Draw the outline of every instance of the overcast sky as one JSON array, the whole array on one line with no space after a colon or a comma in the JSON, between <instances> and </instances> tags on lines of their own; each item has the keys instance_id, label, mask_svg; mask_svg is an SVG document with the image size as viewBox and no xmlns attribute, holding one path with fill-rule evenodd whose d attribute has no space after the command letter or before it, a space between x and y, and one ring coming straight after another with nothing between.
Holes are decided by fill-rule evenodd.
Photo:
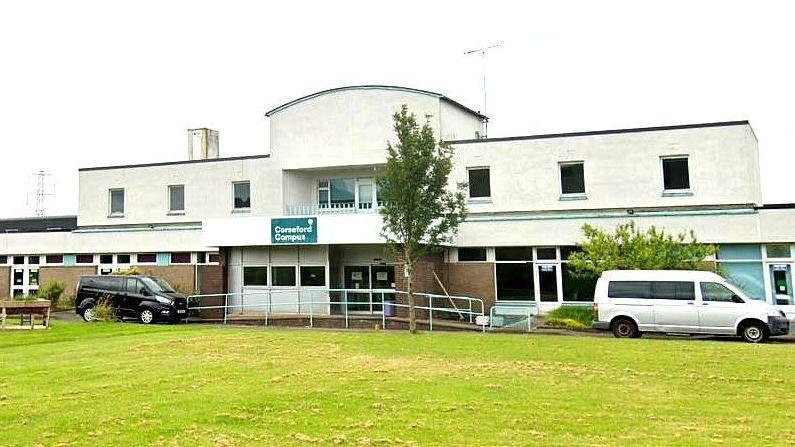
<instances>
[{"instance_id":1,"label":"overcast sky","mask_svg":"<svg viewBox=\"0 0 795 447\"><path fill-rule=\"evenodd\" d=\"M2 2L0 14L0 218L32 215L35 206L33 172L48 171L48 190L54 194L46 207L49 215L77 213L77 167L179 160L186 158L186 128L207 126L219 130L222 157L268 152L268 109L314 91L346 85L367 84L401 85L439 92L475 109L483 110L480 58L462 55L467 50L499 42L503 46L487 55L489 133L490 137L746 119L751 121L760 145L764 202L795 202L795 66L795 15L786 2L677 1L649 2L461 2L342 2L216 2L184 1L87 2L73 1Z\"/></svg>"}]
</instances>

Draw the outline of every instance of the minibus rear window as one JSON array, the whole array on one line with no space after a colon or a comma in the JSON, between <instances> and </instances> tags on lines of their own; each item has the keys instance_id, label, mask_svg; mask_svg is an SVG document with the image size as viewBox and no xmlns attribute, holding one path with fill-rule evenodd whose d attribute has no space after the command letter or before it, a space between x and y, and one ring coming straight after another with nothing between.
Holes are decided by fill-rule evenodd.
<instances>
[{"instance_id":1,"label":"minibus rear window","mask_svg":"<svg viewBox=\"0 0 795 447\"><path fill-rule=\"evenodd\" d=\"M634 298L647 299L651 298L651 282L647 281L610 281L608 288L608 298Z\"/></svg>"}]
</instances>

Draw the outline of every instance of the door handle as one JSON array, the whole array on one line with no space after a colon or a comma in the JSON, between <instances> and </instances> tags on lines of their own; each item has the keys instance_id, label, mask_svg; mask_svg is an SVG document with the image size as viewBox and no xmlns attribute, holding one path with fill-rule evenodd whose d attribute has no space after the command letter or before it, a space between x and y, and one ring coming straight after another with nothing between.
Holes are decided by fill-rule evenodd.
<instances>
[{"instance_id":1,"label":"door handle","mask_svg":"<svg viewBox=\"0 0 795 447\"><path fill-rule=\"evenodd\" d=\"M688 302L687 305L694 305L694 302Z\"/></svg>"},{"instance_id":2,"label":"door handle","mask_svg":"<svg viewBox=\"0 0 795 447\"><path fill-rule=\"evenodd\" d=\"M703 302L702 305L705 306L709 305L709 303Z\"/></svg>"}]
</instances>

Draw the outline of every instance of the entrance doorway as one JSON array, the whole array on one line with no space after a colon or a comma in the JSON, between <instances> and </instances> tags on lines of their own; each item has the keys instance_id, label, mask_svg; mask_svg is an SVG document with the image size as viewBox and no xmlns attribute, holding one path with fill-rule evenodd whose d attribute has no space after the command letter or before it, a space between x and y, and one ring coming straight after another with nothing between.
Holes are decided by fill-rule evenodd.
<instances>
[{"instance_id":1,"label":"entrance doorway","mask_svg":"<svg viewBox=\"0 0 795 447\"><path fill-rule=\"evenodd\" d=\"M791 264L771 264L769 267L773 304L781 306L788 306L795 305L795 301L793 297L792 271Z\"/></svg>"},{"instance_id":2,"label":"entrance doorway","mask_svg":"<svg viewBox=\"0 0 795 447\"><path fill-rule=\"evenodd\" d=\"M395 284L395 273L393 265L388 265L381 264L377 265L348 265L344 266L343 271L344 276L343 285L345 289L362 289L367 290L362 292L349 291L347 294L347 299L349 303L354 303L348 306L349 311L374 313L373 312L382 312L382 299L394 299L394 294L372 292L368 289L393 289Z\"/></svg>"}]
</instances>

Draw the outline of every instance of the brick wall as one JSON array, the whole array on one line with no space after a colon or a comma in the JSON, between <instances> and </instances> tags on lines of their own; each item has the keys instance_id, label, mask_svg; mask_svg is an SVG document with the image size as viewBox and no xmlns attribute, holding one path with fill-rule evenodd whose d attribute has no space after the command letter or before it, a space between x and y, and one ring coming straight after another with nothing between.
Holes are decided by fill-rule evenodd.
<instances>
[{"instance_id":1,"label":"brick wall","mask_svg":"<svg viewBox=\"0 0 795 447\"><path fill-rule=\"evenodd\" d=\"M434 277L433 273L436 272L440 279L444 282L445 272L446 267L444 261L442 252L431 253L415 264L414 270L412 276L412 288L414 292L420 293L443 294L443 291ZM396 256L395 273L396 289L406 291L406 279L404 276L404 265L401 255ZM420 306L427 306L428 302L426 298L417 296L415 299L415 305ZM399 317L408 317L408 309L403 307L399 307L396 312ZM397 294L396 301L400 304L407 304L407 296L403 294ZM421 310L417 310L417 318L422 319L427 318L427 311ZM434 303L434 307L438 307L439 303Z\"/></svg>"},{"instance_id":2,"label":"brick wall","mask_svg":"<svg viewBox=\"0 0 795 447\"><path fill-rule=\"evenodd\" d=\"M41 287L49 281L55 280L64 282L64 288L63 297L74 297L76 292L75 288L81 275L96 275L96 267L92 266L43 266L39 268L39 283Z\"/></svg>"},{"instance_id":3,"label":"brick wall","mask_svg":"<svg viewBox=\"0 0 795 447\"><path fill-rule=\"evenodd\" d=\"M177 291L190 294L194 292L195 286L195 265L178 265L162 266L141 265L136 266L143 275L155 276L163 279L173 286Z\"/></svg>"},{"instance_id":4,"label":"brick wall","mask_svg":"<svg viewBox=\"0 0 795 447\"><path fill-rule=\"evenodd\" d=\"M488 315L489 310L496 300L494 263L486 262L482 262L472 263L469 262L465 263L450 263L446 265L447 269L446 276L445 285L450 295L464 295L479 298L484 300L485 311Z\"/></svg>"},{"instance_id":5,"label":"brick wall","mask_svg":"<svg viewBox=\"0 0 795 447\"><path fill-rule=\"evenodd\" d=\"M10 293L10 267L6 266L0 268L0 299L4 298L8 298Z\"/></svg>"}]
</instances>

